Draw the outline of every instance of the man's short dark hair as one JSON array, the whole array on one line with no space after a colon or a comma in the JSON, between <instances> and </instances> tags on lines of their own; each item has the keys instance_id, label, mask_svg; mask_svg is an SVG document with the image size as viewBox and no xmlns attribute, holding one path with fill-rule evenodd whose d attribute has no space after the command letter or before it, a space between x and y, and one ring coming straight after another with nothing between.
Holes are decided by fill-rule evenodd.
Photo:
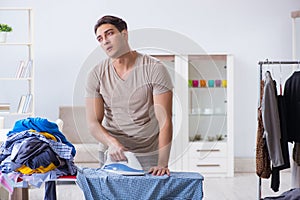
<instances>
[{"instance_id":1,"label":"man's short dark hair","mask_svg":"<svg viewBox=\"0 0 300 200\"><path fill-rule=\"evenodd\" d=\"M99 27L104 24L111 24L115 26L120 32L124 30L127 30L127 26L126 22L122 19L115 16L107 15L99 19L94 27L94 30L95 34L98 28Z\"/></svg>"}]
</instances>

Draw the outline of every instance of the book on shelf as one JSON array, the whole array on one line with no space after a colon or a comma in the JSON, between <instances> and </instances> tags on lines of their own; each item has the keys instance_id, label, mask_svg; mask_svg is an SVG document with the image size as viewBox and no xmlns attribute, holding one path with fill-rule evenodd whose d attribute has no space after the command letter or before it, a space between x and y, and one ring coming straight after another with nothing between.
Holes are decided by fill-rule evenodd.
<instances>
[{"instance_id":1,"label":"book on shelf","mask_svg":"<svg viewBox=\"0 0 300 200\"><path fill-rule=\"evenodd\" d=\"M28 113L30 110L32 102L32 94L28 94L26 95L22 95L20 98L19 104L18 106L17 113Z\"/></svg>"},{"instance_id":2,"label":"book on shelf","mask_svg":"<svg viewBox=\"0 0 300 200\"><path fill-rule=\"evenodd\" d=\"M20 100L18 106L17 113L22 113L23 111L23 110L25 103L26 99L26 95L22 95L20 98Z\"/></svg>"},{"instance_id":3,"label":"book on shelf","mask_svg":"<svg viewBox=\"0 0 300 200\"><path fill-rule=\"evenodd\" d=\"M10 109L10 103L0 103L0 113L9 113Z\"/></svg>"},{"instance_id":4,"label":"book on shelf","mask_svg":"<svg viewBox=\"0 0 300 200\"><path fill-rule=\"evenodd\" d=\"M19 78L20 78L23 70L24 70L25 65L25 61L21 60L17 69L16 76L14 77Z\"/></svg>"},{"instance_id":5,"label":"book on shelf","mask_svg":"<svg viewBox=\"0 0 300 200\"><path fill-rule=\"evenodd\" d=\"M30 59L26 61L26 62L22 60L21 60L18 68L16 74L16 78L26 78L31 76L32 66L32 62L34 62Z\"/></svg>"},{"instance_id":6,"label":"book on shelf","mask_svg":"<svg viewBox=\"0 0 300 200\"><path fill-rule=\"evenodd\" d=\"M26 78L31 77L32 65L32 60L30 59L31 60L27 60L23 73L22 72L21 77Z\"/></svg>"},{"instance_id":7,"label":"book on shelf","mask_svg":"<svg viewBox=\"0 0 300 200\"><path fill-rule=\"evenodd\" d=\"M26 97L25 103L23 109L22 113L23 112L24 113L28 113L30 111L32 102L32 94L27 94Z\"/></svg>"}]
</instances>

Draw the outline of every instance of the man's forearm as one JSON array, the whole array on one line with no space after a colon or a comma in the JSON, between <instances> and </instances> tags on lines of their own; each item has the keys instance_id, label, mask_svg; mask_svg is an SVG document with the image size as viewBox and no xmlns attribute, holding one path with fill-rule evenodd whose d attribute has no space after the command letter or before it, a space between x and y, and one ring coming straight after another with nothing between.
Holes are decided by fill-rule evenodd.
<instances>
[{"instance_id":1,"label":"man's forearm","mask_svg":"<svg viewBox=\"0 0 300 200\"><path fill-rule=\"evenodd\" d=\"M170 118L168 121L167 119L164 125L160 130L159 137L159 153L158 162L158 166L164 167L168 167L168 165L170 153L172 142L172 131L173 127L172 126L172 122Z\"/></svg>"},{"instance_id":2,"label":"man's forearm","mask_svg":"<svg viewBox=\"0 0 300 200\"><path fill-rule=\"evenodd\" d=\"M100 124L98 123L100 122L90 122L89 129L94 138L98 141L106 145L109 145L110 142L112 137L111 137L106 129Z\"/></svg>"}]
</instances>

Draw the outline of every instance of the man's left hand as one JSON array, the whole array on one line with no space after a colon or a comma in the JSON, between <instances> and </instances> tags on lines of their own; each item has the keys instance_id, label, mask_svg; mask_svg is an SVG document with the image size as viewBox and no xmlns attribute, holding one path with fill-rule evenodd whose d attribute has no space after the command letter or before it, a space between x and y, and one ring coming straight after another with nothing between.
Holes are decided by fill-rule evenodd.
<instances>
[{"instance_id":1,"label":"man's left hand","mask_svg":"<svg viewBox=\"0 0 300 200\"><path fill-rule=\"evenodd\" d=\"M158 176L162 176L166 174L169 176L170 176L170 169L169 171L168 167L164 167L156 166L155 167L151 167L149 171L148 172L153 175Z\"/></svg>"}]
</instances>

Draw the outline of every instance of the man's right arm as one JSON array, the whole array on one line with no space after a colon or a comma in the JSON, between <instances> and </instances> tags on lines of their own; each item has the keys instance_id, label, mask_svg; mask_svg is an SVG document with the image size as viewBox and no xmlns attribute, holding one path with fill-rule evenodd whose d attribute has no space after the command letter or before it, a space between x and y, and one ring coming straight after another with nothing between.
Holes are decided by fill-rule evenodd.
<instances>
[{"instance_id":1,"label":"man's right arm","mask_svg":"<svg viewBox=\"0 0 300 200\"><path fill-rule=\"evenodd\" d=\"M88 128L90 132L93 136L96 139L100 142L108 146L108 152L113 159L118 161L119 160L126 160L126 157L125 157L123 152L126 151L125 147L115 138L111 136L108 132L102 125L102 121L104 117L104 103L102 98L89 98L87 97L85 101L86 101L86 113Z\"/></svg>"}]
</instances>

